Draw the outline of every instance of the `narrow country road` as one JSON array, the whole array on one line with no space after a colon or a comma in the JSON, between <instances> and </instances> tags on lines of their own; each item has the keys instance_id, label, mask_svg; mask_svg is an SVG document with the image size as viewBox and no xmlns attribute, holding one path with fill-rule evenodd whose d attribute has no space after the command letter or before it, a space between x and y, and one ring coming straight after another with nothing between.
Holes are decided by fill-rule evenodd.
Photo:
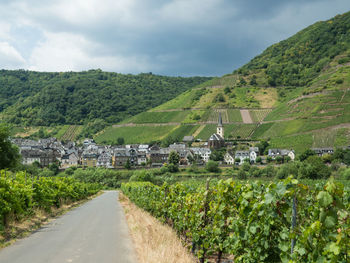
<instances>
[{"instance_id":1,"label":"narrow country road","mask_svg":"<svg viewBox=\"0 0 350 263\"><path fill-rule=\"evenodd\" d=\"M0 263L64 263L68 262L79 263L136 263L136 258L129 235L127 226L122 208L117 200L118 192L114 191L107 191L100 196L70 211L64 215L54 220L37 231L28 237L18 241L13 245L0 250Z\"/></svg>"}]
</instances>

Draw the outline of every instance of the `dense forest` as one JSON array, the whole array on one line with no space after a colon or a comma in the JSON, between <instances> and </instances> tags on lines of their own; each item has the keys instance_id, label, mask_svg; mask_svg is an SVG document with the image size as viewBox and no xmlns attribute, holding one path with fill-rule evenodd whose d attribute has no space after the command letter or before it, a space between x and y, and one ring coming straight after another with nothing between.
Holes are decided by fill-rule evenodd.
<instances>
[{"instance_id":1,"label":"dense forest","mask_svg":"<svg viewBox=\"0 0 350 263\"><path fill-rule=\"evenodd\" d=\"M342 63L350 62L350 11L342 15L339 15L327 21L318 22L310 26L287 39L271 46L244 66L234 72L245 76L257 73L264 73L269 86L305 86L320 73L325 66L337 55L344 54L344 58L339 62Z\"/></svg>"},{"instance_id":2,"label":"dense forest","mask_svg":"<svg viewBox=\"0 0 350 263\"><path fill-rule=\"evenodd\" d=\"M0 70L0 118L9 123L27 126L43 126L63 124L84 124L98 120L102 120L107 123L115 123L161 104L175 97L181 93L210 79L209 77L176 77L160 76L149 73L144 73L137 75L112 73L99 70L91 70L83 72L46 73L21 70Z\"/></svg>"}]
</instances>

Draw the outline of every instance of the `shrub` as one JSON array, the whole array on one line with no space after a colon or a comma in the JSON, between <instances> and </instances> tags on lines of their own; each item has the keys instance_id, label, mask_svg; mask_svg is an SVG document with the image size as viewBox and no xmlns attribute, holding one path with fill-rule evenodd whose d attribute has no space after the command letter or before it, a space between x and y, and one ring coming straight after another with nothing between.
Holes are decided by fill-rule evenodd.
<instances>
[{"instance_id":1,"label":"shrub","mask_svg":"<svg viewBox=\"0 0 350 263\"><path fill-rule=\"evenodd\" d=\"M138 170L140 171L135 171L131 177L130 177L129 181L132 182L152 182L152 184L155 180L154 176L151 172L144 170Z\"/></svg>"},{"instance_id":2,"label":"shrub","mask_svg":"<svg viewBox=\"0 0 350 263\"><path fill-rule=\"evenodd\" d=\"M220 172L220 169L217 162L210 160L209 160L206 165L206 170L210 172Z\"/></svg>"}]
</instances>

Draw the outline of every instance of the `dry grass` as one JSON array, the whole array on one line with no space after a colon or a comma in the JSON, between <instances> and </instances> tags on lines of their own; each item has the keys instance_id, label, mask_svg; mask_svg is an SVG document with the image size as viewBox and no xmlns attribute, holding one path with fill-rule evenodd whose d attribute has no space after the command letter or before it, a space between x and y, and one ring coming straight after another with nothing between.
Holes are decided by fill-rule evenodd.
<instances>
[{"instance_id":1,"label":"dry grass","mask_svg":"<svg viewBox=\"0 0 350 263\"><path fill-rule=\"evenodd\" d=\"M181 242L174 231L168 226L162 224L148 213L139 208L131 202L120 192L119 198L125 212L127 221L135 248L137 253L139 263L193 263L197 262L193 256L182 246Z\"/></svg>"},{"instance_id":2,"label":"dry grass","mask_svg":"<svg viewBox=\"0 0 350 263\"><path fill-rule=\"evenodd\" d=\"M276 103L278 98L277 91L275 88L262 88L264 89L259 89L259 91L255 94L254 98L259 101L261 109L262 108L270 108L274 107L275 103Z\"/></svg>"}]
</instances>

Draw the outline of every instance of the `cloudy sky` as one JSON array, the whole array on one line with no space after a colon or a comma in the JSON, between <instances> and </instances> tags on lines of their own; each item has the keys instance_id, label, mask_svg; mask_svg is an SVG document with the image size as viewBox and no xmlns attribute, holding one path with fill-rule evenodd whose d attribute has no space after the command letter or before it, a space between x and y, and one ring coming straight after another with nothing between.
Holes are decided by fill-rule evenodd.
<instances>
[{"instance_id":1,"label":"cloudy sky","mask_svg":"<svg viewBox=\"0 0 350 263\"><path fill-rule=\"evenodd\" d=\"M124 73L152 72L157 74L189 76L196 75L222 75L230 72L246 63L270 45L292 35L307 26L319 20L326 20L338 14L350 11L350 0L344 0L46 0L0 0L0 68L9 69L25 69L43 71L78 71L99 68L103 70Z\"/></svg>"}]
</instances>

